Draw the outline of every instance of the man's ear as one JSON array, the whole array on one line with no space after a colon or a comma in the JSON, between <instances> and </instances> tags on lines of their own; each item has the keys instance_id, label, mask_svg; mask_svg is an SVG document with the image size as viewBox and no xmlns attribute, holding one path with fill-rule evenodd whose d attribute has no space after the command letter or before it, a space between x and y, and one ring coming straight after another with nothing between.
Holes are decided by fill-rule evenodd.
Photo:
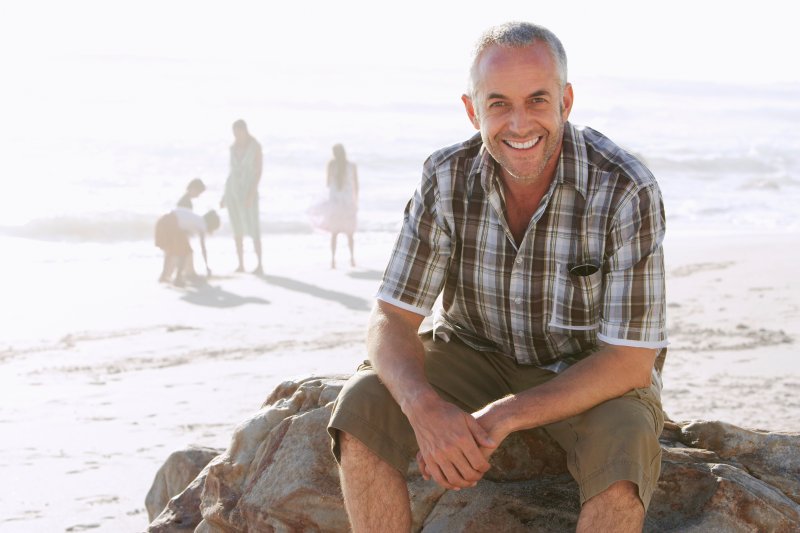
<instances>
[{"instance_id":1,"label":"man's ear","mask_svg":"<svg viewBox=\"0 0 800 533\"><path fill-rule=\"evenodd\" d=\"M480 122L473 103L472 99L467 94L463 94L461 98L464 104L466 112L470 121L476 129L480 130Z\"/></svg>"},{"instance_id":2,"label":"man's ear","mask_svg":"<svg viewBox=\"0 0 800 533\"><path fill-rule=\"evenodd\" d=\"M574 99L573 89L571 84L567 83L564 88L562 98L561 107L562 121L567 121L571 111L573 105Z\"/></svg>"}]
</instances>

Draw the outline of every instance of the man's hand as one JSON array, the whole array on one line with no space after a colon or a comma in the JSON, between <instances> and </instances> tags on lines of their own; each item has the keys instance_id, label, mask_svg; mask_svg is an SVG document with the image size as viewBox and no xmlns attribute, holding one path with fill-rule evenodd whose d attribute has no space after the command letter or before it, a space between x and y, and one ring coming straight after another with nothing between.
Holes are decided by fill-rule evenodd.
<instances>
[{"instance_id":1,"label":"man's hand","mask_svg":"<svg viewBox=\"0 0 800 533\"><path fill-rule=\"evenodd\" d=\"M475 419L454 405L440 399L434 402L427 402L417 408L409 416L420 449L417 459L421 473L426 480L432 478L443 488L456 490L474 486L490 468L482 449L493 449L497 446Z\"/></svg>"},{"instance_id":2,"label":"man's hand","mask_svg":"<svg viewBox=\"0 0 800 533\"><path fill-rule=\"evenodd\" d=\"M493 402L471 415L484 430L495 444L493 447L488 447L482 446L481 451L487 460L494 452L500 444L511 432L503 423L504 419L498 413L497 409L494 409L495 402Z\"/></svg>"},{"instance_id":3,"label":"man's hand","mask_svg":"<svg viewBox=\"0 0 800 533\"><path fill-rule=\"evenodd\" d=\"M496 445L474 418L454 405L443 400L429 383L424 371L425 351L418 332L423 316L379 300L376 305L371 316L367 345L369 356L376 371L400 406L413 429L420 451L418 459L421 472L425 479L433 478L438 484L447 489L458 489L474 486L490 467L480 448L492 448Z\"/></svg>"}]
</instances>

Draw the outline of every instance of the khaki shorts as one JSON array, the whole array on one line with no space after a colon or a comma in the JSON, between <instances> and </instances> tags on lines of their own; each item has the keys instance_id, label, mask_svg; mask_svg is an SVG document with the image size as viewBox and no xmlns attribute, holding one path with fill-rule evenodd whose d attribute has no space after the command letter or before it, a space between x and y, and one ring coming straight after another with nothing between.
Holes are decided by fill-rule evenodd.
<instances>
[{"instance_id":1,"label":"khaki shorts","mask_svg":"<svg viewBox=\"0 0 800 533\"><path fill-rule=\"evenodd\" d=\"M664 423L658 387L654 385L648 388L636 389L622 396L603 403L579 415L542 427L565 450L569 470L579 485L581 504L603 491L616 481L627 480L637 484L640 497L646 510L660 474L661 450L658 439ZM425 368L428 379L442 398L455 404L467 412L474 412L496 399L537 386L553 378L557 374L531 365L521 365L501 354L475 351L456 339L450 342L436 341L428 334L421 336L426 352ZM338 431L343 431L355 437L385 461L404 474L418 449L413 430L408 421L369 363L365 361L343 387L334 406L328 429L332 439L332 450L336 460L340 461Z\"/></svg>"}]
</instances>

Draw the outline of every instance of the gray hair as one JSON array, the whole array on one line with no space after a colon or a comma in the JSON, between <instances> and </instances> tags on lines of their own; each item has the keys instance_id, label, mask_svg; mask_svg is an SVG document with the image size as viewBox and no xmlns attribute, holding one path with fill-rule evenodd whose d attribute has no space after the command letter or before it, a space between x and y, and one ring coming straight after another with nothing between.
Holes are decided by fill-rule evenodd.
<instances>
[{"instance_id":1,"label":"gray hair","mask_svg":"<svg viewBox=\"0 0 800 533\"><path fill-rule=\"evenodd\" d=\"M556 64L560 85L562 89L567 85L567 58L563 45L556 35L545 27L526 22L509 22L489 28L484 32L477 42L474 48L472 65L470 71L468 94L474 98L476 70L479 58L486 49L494 45L516 48L528 47L536 42L541 42L547 45Z\"/></svg>"}]
</instances>

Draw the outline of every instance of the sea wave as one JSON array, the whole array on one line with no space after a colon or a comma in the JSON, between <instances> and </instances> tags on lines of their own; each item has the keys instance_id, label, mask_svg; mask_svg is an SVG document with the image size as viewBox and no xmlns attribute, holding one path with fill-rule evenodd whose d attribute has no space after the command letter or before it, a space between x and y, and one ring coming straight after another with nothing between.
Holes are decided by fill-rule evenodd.
<instances>
[{"instance_id":1,"label":"sea wave","mask_svg":"<svg viewBox=\"0 0 800 533\"><path fill-rule=\"evenodd\" d=\"M780 191L787 188L791 188L795 189L800 187L800 180L791 177L787 175L780 175L772 177L765 177L767 176L753 178L746 181L738 188L741 190L759 190Z\"/></svg>"},{"instance_id":2,"label":"sea wave","mask_svg":"<svg viewBox=\"0 0 800 533\"><path fill-rule=\"evenodd\" d=\"M737 174L759 175L776 173L781 171L783 165L779 162L757 158L746 155L711 155L707 156L651 156L646 159L655 171L668 172L678 172L685 173L690 172L703 174L721 178L732 173Z\"/></svg>"},{"instance_id":3,"label":"sea wave","mask_svg":"<svg viewBox=\"0 0 800 533\"><path fill-rule=\"evenodd\" d=\"M4 235L38 240L57 241L75 241L108 242L140 240L153 237L155 218L150 216L131 214L122 215L118 214L97 214L93 216L63 215L34 219L20 225L0 227L0 232Z\"/></svg>"},{"instance_id":4,"label":"sea wave","mask_svg":"<svg viewBox=\"0 0 800 533\"><path fill-rule=\"evenodd\" d=\"M0 226L0 235L43 241L93 242L104 243L147 240L153 239L155 223L158 217L154 215L127 213L102 214L67 215L33 219L24 224ZM316 231L306 220L273 220L261 221L262 234L310 234ZM395 223L383 220L365 220L359 222L358 232L394 232L398 228ZM214 235L233 235L223 215L223 225Z\"/></svg>"}]
</instances>

